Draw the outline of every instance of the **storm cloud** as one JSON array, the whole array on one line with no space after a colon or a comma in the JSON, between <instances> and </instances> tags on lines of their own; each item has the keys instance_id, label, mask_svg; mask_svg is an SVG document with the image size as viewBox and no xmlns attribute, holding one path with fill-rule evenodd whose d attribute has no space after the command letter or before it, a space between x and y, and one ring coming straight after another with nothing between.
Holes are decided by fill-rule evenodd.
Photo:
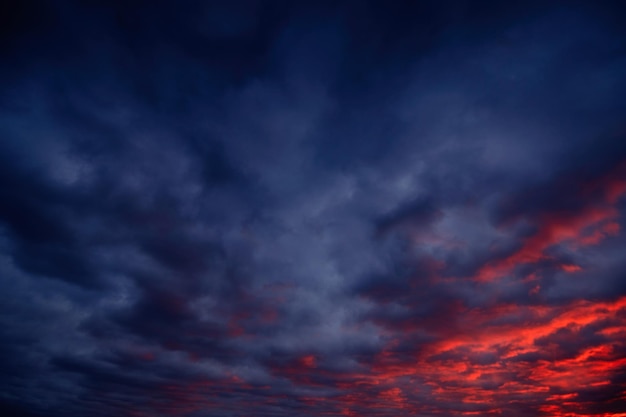
<instances>
[{"instance_id":1,"label":"storm cloud","mask_svg":"<svg viewBox=\"0 0 626 417\"><path fill-rule=\"evenodd\" d=\"M623 232L626 217L626 11L615 2L367 1L305 2L237 0L233 1L186 1L84 2L8 1L0 9L0 406L3 415L43 417L297 416L578 416L613 417L626 415L626 239Z\"/></svg>"}]
</instances>

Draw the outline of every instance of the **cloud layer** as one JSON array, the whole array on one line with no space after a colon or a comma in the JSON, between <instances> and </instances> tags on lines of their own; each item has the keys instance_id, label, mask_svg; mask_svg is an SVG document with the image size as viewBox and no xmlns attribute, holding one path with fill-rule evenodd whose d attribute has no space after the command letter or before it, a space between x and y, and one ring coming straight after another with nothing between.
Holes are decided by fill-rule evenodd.
<instances>
[{"instance_id":1,"label":"cloud layer","mask_svg":"<svg viewBox=\"0 0 626 417\"><path fill-rule=\"evenodd\" d=\"M626 199L626 68L623 11L609 2L526 2L517 6L498 2L289 2L241 1L229 2L15 2L3 7L0 115L0 410L6 415L51 417L290 416L626 416L626 263L624 259Z\"/></svg>"}]
</instances>

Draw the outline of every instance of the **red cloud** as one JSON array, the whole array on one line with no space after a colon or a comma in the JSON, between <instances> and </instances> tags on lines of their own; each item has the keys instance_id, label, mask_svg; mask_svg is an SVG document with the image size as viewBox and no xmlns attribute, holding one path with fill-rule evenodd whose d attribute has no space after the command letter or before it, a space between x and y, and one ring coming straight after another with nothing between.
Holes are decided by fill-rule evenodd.
<instances>
[{"instance_id":1,"label":"red cloud","mask_svg":"<svg viewBox=\"0 0 626 417\"><path fill-rule=\"evenodd\" d=\"M606 238L619 234L620 226L618 222L619 212L616 206L619 199L626 194L626 180L623 179L626 164L622 164L614 171L596 181L581 185L580 200L588 199L585 205L579 210L575 212L567 212L557 211L544 213L536 217L533 221L537 231L529 237L524 239L520 248L506 258L488 263L477 272L475 279L480 282L492 281L496 279L507 275L520 265L536 263L542 260L551 259L546 250L553 246L563 244L568 244L574 247L581 247L598 244ZM579 268L565 265L561 268L567 272L577 272Z\"/></svg>"}]
</instances>

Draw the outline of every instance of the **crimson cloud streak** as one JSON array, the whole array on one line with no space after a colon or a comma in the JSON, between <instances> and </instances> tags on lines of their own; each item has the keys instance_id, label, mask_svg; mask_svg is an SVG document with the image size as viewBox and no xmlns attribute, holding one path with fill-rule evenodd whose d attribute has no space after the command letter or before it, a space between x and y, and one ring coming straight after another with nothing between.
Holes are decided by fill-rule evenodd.
<instances>
[{"instance_id":1,"label":"crimson cloud streak","mask_svg":"<svg viewBox=\"0 0 626 417\"><path fill-rule=\"evenodd\" d=\"M389 416L626 417L626 12L618 2L602 1L256 1L21 1L1 2L0 20L0 414L19 417L176 417Z\"/></svg>"}]
</instances>

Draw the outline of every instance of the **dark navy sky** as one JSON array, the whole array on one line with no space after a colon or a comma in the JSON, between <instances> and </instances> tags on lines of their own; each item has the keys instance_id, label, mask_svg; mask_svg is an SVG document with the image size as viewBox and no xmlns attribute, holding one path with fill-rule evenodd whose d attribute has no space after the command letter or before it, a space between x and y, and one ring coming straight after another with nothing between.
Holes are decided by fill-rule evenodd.
<instances>
[{"instance_id":1,"label":"dark navy sky","mask_svg":"<svg viewBox=\"0 0 626 417\"><path fill-rule=\"evenodd\" d=\"M626 77L626 10L616 1L146 1L10 1L0 5L0 413L17 417L250 417L389 416L626 417Z\"/></svg>"}]
</instances>

